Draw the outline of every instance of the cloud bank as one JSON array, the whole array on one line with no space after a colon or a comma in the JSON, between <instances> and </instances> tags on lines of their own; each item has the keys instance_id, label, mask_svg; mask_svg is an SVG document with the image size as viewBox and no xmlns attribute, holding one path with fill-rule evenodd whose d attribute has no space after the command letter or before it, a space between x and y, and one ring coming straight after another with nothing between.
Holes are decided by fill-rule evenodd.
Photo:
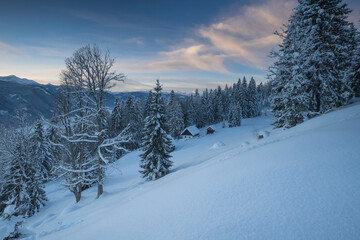
<instances>
[{"instance_id":1,"label":"cloud bank","mask_svg":"<svg viewBox=\"0 0 360 240\"><path fill-rule=\"evenodd\" d=\"M234 63L249 67L261 69L262 70L266 68L269 61L267 56L271 49L275 47L281 41L272 33L279 29L287 20L295 6L294 0L272 0L256 5L248 6L244 6L230 16L226 16L215 22L209 25L200 26L194 30L194 37L183 39L183 44L167 51L158 52L157 59L143 63L137 67L124 66L126 70L138 72L188 71L203 71L216 72L226 74L233 74L228 68L226 63Z\"/></svg>"}]
</instances>

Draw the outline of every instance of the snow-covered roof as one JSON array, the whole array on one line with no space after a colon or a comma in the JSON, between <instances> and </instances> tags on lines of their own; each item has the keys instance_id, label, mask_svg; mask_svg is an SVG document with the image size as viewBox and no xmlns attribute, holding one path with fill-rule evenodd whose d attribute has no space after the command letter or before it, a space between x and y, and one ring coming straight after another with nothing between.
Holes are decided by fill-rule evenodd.
<instances>
[{"instance_id":1,"label":"snow-covered roof","mask_svg":"<svg viewBox=\"0 0 360 240\"><path fill-rule=\"evenodd\" d=\"M209 125L207 129L210 128L214 130L216 130L216 128L212 125L210 125L210 127Z\"/></svg>"},{"instance_id":2,"label":"snow-covered roof","mask_svg":"<svg viewBox=\"0 0 360 240\"><path fill-rule=\"evenodd\" d=\"M187 129L190 133L190 134L194 136L200 133L199 129L195 126L190 126L186 128L182 131L181 135L183 135L184 131L185 133Z\"/></svg>"}]
</instances>

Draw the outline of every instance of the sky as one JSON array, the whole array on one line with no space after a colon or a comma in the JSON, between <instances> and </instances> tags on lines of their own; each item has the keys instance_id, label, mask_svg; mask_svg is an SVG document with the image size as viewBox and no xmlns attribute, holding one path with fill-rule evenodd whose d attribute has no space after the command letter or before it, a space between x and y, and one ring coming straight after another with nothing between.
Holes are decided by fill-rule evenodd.
<instances>
[{"instance_id":1,"label":"sky","mask_svg":"<svg viewBox=\"0 0 360 240\"><path fill-rule=\"evenodd\" d=\"M117 85L112 91L146 91L152 88L156 79L160 79L165 90L174 90L180 92L191 92L195 89L214 88L218 85L231 84L244 76L249 79L253 76L258 83L266 81L266 70L271 63L268 56L270 51L276 48L280 40L272 33L285 24L296 4L297 0L245 0L241 1L227 0L133 0L74 1L32 0L0 0L0 76L14 75L44 83L59 84L59 74L65 67L64 60L72 55L74 51L87 44L96 44L103 50L108 50L115 59L114 70L127 76L126 81ZM353 11L349 20L357 23L360 19L360 0L344 0Z\"/></svg>"}]
</instances>

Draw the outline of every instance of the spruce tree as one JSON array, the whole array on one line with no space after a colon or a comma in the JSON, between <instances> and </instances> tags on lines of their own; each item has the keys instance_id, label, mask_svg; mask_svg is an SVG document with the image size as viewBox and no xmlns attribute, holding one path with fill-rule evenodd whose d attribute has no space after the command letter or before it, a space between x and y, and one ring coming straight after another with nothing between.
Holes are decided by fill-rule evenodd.
<instances>
[{"instance_id":1,"label":"spruce tree","mask_svg":"<svg viewBox=\"0 0 360 240\"><path fill-rule=\"evenodd\" d=\"M360 97L360 36L359 31L358 33L352 24L352 30L354 37L354 41L353 46L354 44L353 50L351 65L349 72L348 77L349 84L352 89L353 90L356 97Z\"/></svg>"},{"instance_id":2,"label":"spruce tree","mask_svg":"<svg viewBox=\"0 0 360 240\"><path fill-rule=\"evenodd\" d=\"M167 106L167 119L169 130L169 134L174 138L178 138L180 135L184 128L184 118L181 106L173 90L172 90L170 94L169 100Z\"/></svg>"},{"instance_id":3,"label":"spruce tree","mask_svg":"<svg viewBox=\"0 0 360 240\"><path fill-rule=\"evenodd\" d=\"M194 98L192 94L189 98L189 96L186 96L184 101L183 103L186 107L183 108L186 109L186 110L184 114L184 126L191 126L197 124L197 112L195 108Z\"/></svg>"},{"instance_id":4,"label":"spruce tree","mask_svg":"<svg viewBox=\"0 0 360 240\"><path fill-rule=\"evenodd\" d=\"M114 137L118 135L121 132L122 128L122 119L120 103L118 98L116 98L114 104L114 108L112 109L111 116L111 123L110 132L111 130L110 136Z\"/></svg>"},{"instance_id":5,"label":"spruce tree","mask_svg":"<svg viewBox=\"0 0 360 240\"><path fill-rule=\"evenodd\" d=\"M210 108L209 92L207 88L203 91L203 94L200 98L199 96L200 101L198 105L198 113L197 124L196 126L201 128L202 127L206 126L207 124L211 124L211 117L210 115L212 111ZM196 99L195 97L194 101ZM195 96L196 98L196 93Z\"/></svg>"},{"instance_id":6,"label":"spruce tree","mask_svg":"<svg viewBox=\"0 0 360 240\"><path fill-rule=\"evenodd\" d=\"M237 84L234 84L233 88L234 94L234 100L238 102L242 108L244 108L245 96L245 91L240 78L239 77Z\"/></svg>"},{"instance_id":7,"label":"spruce tree","mask_svg":"<svg viewBox=\"0 0 360 240\"><path fill-rule=\"evenodd\" d=\"M42 176L37 164L34 164L33 154L28 133L22 128L17 131L10 132L7 136L7 141L11 141L11 143L4 143L3 153L5 156L5 162L6 164L4 177L1 192L1 198L4 204L1 208L1 215L6 218L10 218L13 216L22 216L26 218L30 217L36 213L45 203L47 199L44 188Z\"/></svg>"},{"instance_id":8,"label":"spruce tree","mask_svg":"<svg viewBox=\"0 0 360 240\"><path fill-rule=\"evenodd\" d=\"M152 95L152 91L149 91L145 105L144 110L144 114L143 114L146 119L147 115L148 117L150 113L150 108L153 96Z\"/></svg>"},{"instance_id":9,"label":"spruce tree","mask_svg":"<svg viewBox=\"0 0 360 240\"><path fill-rule=\"evenodd\" d=\"M270 69L272 81L271 82L271 104L275 120L273 123L276 127L291 127L303 121L305 116L296 107L303 105L305 102L295 102L290 94L295 95L299 94L298 91L302 91L298 81L295 85L292 82L293 74L292 70L294 66L294 56L298 57L300 53L298 41L296 37L298 34L297 22L301 13L301 11L296 11L294 15L290 17L289 24L283 33L275 33L284 40L280 45L279 51L270 53L272 57L278 59Z\"/></svg>"},{"instance_id":10,"label":"spruce tree","mask_svg":"<svg viewBox=\"0 0 360 240\"><path fill-rule=\"evenodd\" d=\"M193 99L193 104L195 113L195 117L194 120L197 127L204 126L203 123L203 115L202 98L199 93L198 89L196 89L195 92ZM190 124L186 125L189 126L193 126Z\"/></svg>"},{"instance_id":11,"label":"spruce tree","mask_svg":"<svg viewBox=\"0 0 360 240\"><path fill-rule=\"evenodd\" d=\"M302 17L301 21L304 34L307 33L305 42L303 39L301 50L303 54L301 67L303 72L302 76L309 80L312 83L306 91L310 91L314 96L310 111L322 113L345 104L349 101L352 96L351 90L344 79L350 65L350 41L351 31L350 24L347 20L348 15L351 11L347 7L341 0L323 0L319 1L311 0L304 0L300 2L299 8L302 8Z\"/></svg>"},{"instance_id":12,"label":"spruce tree","mask_svg":"<svg viewBox=\"0 0 360 240\"><path fill-rule=\"evenodd\" d=\"M249 103L248 101L249 106L248 113L249 116L247 117L256 117L258 116L260 111L259 108L259 101L256 88L256 83L253 77L252 77L249 83L248 90L248 97Z\"/></svg>"},{"instance_id":13,"label":"spruce tree","mask_svg":"<svg viewBox=\"0 0 360 240\"><path fill-rule=\"evenodd\" d=\"M247 81L245 76L244 75L241 87L238 91L242 91L243 104L241 106L242 108L242 114L243 118L248 118L249 116L249 101L248 86ZM239 103L241 104L241 102Z\"/></svg>"},{"instance_id":14,"label":"spruce tree","mask_svg":"<svg viewBox=\"0 0 360 240\"><path fill-rule=\"evenodd\" d=\"M228 109L230 104L231 98L231 90L226 83L222 96L223 94L223 114L226 115Z\"/></svg>"},{"instance_id":15,"label":"spruce tree","mask_svg":"<svg viewBox=\"0 0 360 240\"><path fill-rule=\"evenodd\" d=\"M146 180L155 180L164 176L169 173L173 162L169 159L172 146L171 140L168 135L165 129L167 129L166 123L165 112L165 108L161 92L162 90L159 80L157 80L152 99L150 106L150 110L145 122L143 144L143 150L144 152L140 155L141 159L140 166L143 169L140 172Z\"/></svg>"},{"instance_id":16,"label":"spruce tree","mask_svg":"<svg viewBox=\"0 0 360 240\"><path fill-rule=\"evenodd\" d=\"M127 124L126 129L127 127L127 133L130 134L129 136L134 139L133 143L136 143L132 146L128 146L131 147L127 150L134 150L140 147L141 143L142 134L140 130L138 130L143 128L143 122L142 117L143 117L139 108L138 109L138 104L136 100L133 100L133 98L129 96L127 101L126 104L126 108L125 123Z\"/></svg>"},{"instance_id":17,"label":"spruce tree","mask_svg":"<svg viewBox=\"0 0 360 240\"><path fill-rule=\"evenodd\" d=\"M304 121L304 119L312 117L348 103L352 95L352 91L347 84L346 76L349 71L349 62L351 51L351 25L346 19L350 11L340 0L299 0L299 4L290 18L289 23L283 33L277 33L283 40L281 45L279 51L271 53L277 60L270 69L272 82L271 99L274 115L276 119L274 125L278 127L291 127Z\"/></svg>"},{"instance_id":18,"label":"spruce tree","mask_svg":"<svg viewBox=\"0 0 360 240\"><path fill-rule=\"evenodd\" d=\"M215 107L214 92L211 88L206 102L207 119L206 117L207 123L207 124L211 124L215 123Z\"/></svg>"},{"instance_id":19,"label":"spruce tree","mask_svg":"<svg viewBox=\"0 0 360 240\"><path fill-rule=\"evenodd\" d=\"M38 168L43 179L45 181L49 180L51 177L55 158L54 153L54 147L45 136L42 122L38 121L35 126L34 131L31 135L30 138L30 145L32 153L32 157L36 162L38 166Z\"/></svg>"},{"instance_id":20,"label":"spruce tree","mask_svg":"<svg viewBox=\"0 0 360 240\"><path fill-rule=\"evenodd\" d=\"M218 86L218 87L214 92L213 100L214 108L214 123L222 122L221 121L224 116L223 112L224 108L223 101L222 90L220 86Z\"/></svg>"},{"instance_id":21,"label":"spruce tree","mask_svg":"<svg viewBox=\"0 0 360 240\"><path fill-rule=\"evenodd\" d=\"M242 114L242 110L240 104L236 102L233 102L230 107L229 109L228 118L228 123L229 127L232 127L241 126Z\"/></svg>"}]
</instances>

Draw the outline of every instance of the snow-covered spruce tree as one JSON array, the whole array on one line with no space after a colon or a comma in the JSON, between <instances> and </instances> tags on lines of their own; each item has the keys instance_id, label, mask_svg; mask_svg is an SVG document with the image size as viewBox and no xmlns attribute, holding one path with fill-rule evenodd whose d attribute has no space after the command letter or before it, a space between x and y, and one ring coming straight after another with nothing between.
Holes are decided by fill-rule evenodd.
<instances>
[{"instance_id":1,"label":"snow-covered spruce tree","mask_svg":"<svg viewBox=\"0 0 360 240\"><path fill-rule=\"evenodd\" d=\"M208 124L214 124L215 122L215 95L213 89L210 89L207 101L208 119Z\"/></svg>"},{"instance_id":2,"label":"snow-covered spruce tree","mask_svg":"<svg viewBox=\"0 0 360 240\"><path fill-rule=\"evenodd\" d=\"M259 116L260 111L259 106L259 100L256 89L256 84L254 78L252 77L249 83L248 90L248 97L249 103L248 101L249 106L249 110L248 111L249 117L255 117Z\"/></svg>"},{"instance_id":3,"label":"snow-covered spruce tree","mask_svg":"<svg viewBox=\"0 0 360 240\"><path fill-rule=\"evenodd\" d=\"M288 128L304 121L304 119L310 117L309 107L311 104L311 93L304 91L311 84L310 81L303 76L302 68L300 67L302 60L300 46L301 48L302 34L301 29L298 25L302 15L301 9L298 9L293 16L291 16L287 27L283 33L276 33L279 37L283 38L283 41L278 52L272 52L271 55L278 60L274 64L270 69L272 81L271 82L271 103L276 120L273 124L277 127L284 127Z\"/></svg>"},{"instance_id":4,"label":"snow-covered spruce tree","mask_svg":"<svg viewBox=\"0 0 360 240\"><path fill-rule=\"evenodd\" d=\"M134 100L132 99L131 103L127 104L128 108L127 112L127 116L130 120L127 125L128 131L131 135L131 138L134 139L134 145L130 146L129 150L134 150L140 147L143 135L141 129L143 129L143 116L140 109L139 108L140 103L138 101L140 100Z\"/></svg>"},{"instance_id":5,"label":"snow-covered spruce tree","mask_svg":"<svg viewBox=\"0 0 360 240\"><path fill-rule=\"evenodd\" d=\"M242 110L240 104L236 102L233 102L230 106L228 116L228 123L229 127L232 127L241 126L242 114Z\"/></svg>"},{"instance_id":6,"label":"snow-covered spruce tree","mask_svg":"<svg viewBox=\"0 0 360 240\"><path fill-rule=\"evenodd\" d=\"M133 101L134 101L133 97L129 94L124 106L123 113L123 118L124 126L126 126L135 119L133 119L135 112L134 114L134 110Z\"/></svg>"},{"instance_id":7,"label":"snow-covered spruce tree","mask_svg":"<svg viewBox=\"0 0 360 240\"><path fill-rule=\"evenodd\" d=\"M352 24L352 31L354 36L353 51L351 65L348 76L349 85L350 85L356 97L360 97L360 35L358 31L357 32L355 28Z\"/></svg>"},{"instance_id":8,"label":"snow-covered spruce tree","mask_svg":"<svg viewBox=\"0 0 360 240\"><path fill-rule=\"evenodd\" d=\"M198 127L203 127L209 124L213 124L215 120L214 115L215 112L214 107L213 90L211 89L210 91L206 88L202 95L201 100L199 111L199 118L197 124Z\"/></svg>"},{"instance_id":9,"label":"snow-covered spruce tree","mask_svg":"<svg viewBox=\"0 0 360 240\"><path fill-rule=\"evenodd\" d=\"M144 114L145 110L145 101L143 99L139 98L135 98L134 105L135 111L138 117L140 118L142 126L143 127Z\"/></svg>"},{"instance_id":10,"label":"snow-covered spruce tree","mask_svg":"<svg viewBox=\"0 0 360 240\"><path fill-rule=\"evenodd\" d=\"M242 84L241 79L239 78L237 83L233 85L233 97L232 101L235 101L239 103L243 110L245 108L244 104L245 100L245 91Z\"/></svg>"},{"instance_id":11,"label":"snow-covered spruce tree","mask_svg":"<svg viewBox=\"0 0 360 240\"><path fill-rule=\"evenodd\" d=\"M172 90L168 101L166 109L167 111L166 115L167 119L169 134L174 138L178 138L183 130L184 128L184 116L179 101L176 96L173 90Z\"/></svg>"},{"instance_id":12,"label":"snow-covered spruce tree","mask_svg":"<svg viewBox=\"0 0 360 240\"><path fill-rule=\"evenodd\" d=\"M193 125L196 124L197 127L199 127L203 124L204 120L201 118L203 118L202 99L199 93L199 91L200 90L196 89L194 94L193 101L194 110L195 112L194 123ZM192 126L192 125L185 125L188 126Z\"/></svg>"},{"instance_id":13,"label":"snow-covered spruce tree","mask_svg":"<svg viewBox=\"0 0 360 240\"><path fill-rule=\"evenodd\" d=\"M257 87L257 92L259 103L259 108L260 112L265 108L269 106L269 90L270 90L269 86L270 84L268 82L264 84L262 83L264 82L260 82L260 83Z\"/></svg>"},{"instance_id":14,"label":"snow-covered spruce tree","mask_svg":"<svg viewBox=\"0 0 360 240\"><path fill-rule=\"evenodd\" d=\"M185 98L181 103L182 108L184 113L184 125L187 126L191 126L196 124L197 114L197 112L195 108L194 97L192 94L189 96L185 96Z\"/></svg>"},{"instance_id":15,"label":"snow-covered spruce tree","mask_svg":"<svg viewBox=\"0 0 360 240\"><path fill-rule=\"evenodd\" d=\"M290 34L288 34L289 30L289 26L284 26L288 28L282 33L275 32L283 40L279 47L279 51L271 51L270 56L276 60L272 66L269 69L270 74L269 75L271 87L271 95L270 100L273 113L275 120L272 124L277 127L281 127L288 126L287 121L285 118L284 113L286 111L285 104L286 97L283 90L286 83L291 77L291 71L292 61L290 61L291 57L293 56L293 52L291 46L294 36ZM292 16L289 21L291 24L293 16ZM299 120L302 121L303 117Z\"/></svg>"},{"instance_id":16,"label":"snow-covered spruce tree","mask_svg":"<svg viewBox=\"0 0 360 240\"><path fill-rule=\"evenodd\" d=\"M25 218L31 217L33 215L45 204L46 198L42 177L37 164L34 164L33 154L30 142L29 130L26 127L22 126L18 129L12 129L5 132L3 138L1 141L1 149L2 155L5 165L5 171L1 188L1 194L2 204L0 210L0 215L6 218L10 218L13 216L21 216Z\"/></svg>"},{"instance_id":17,"label":"snow-covered spruce tree","mask_svg":"<svg viewBox=\"0 0 360 240\"><path fill-rule=\"evenodd\" d=\"M322 113L348 103L352 96L352 92L346 82L346 76L351 62L351 25L347 20L348 15L351 11L347 7L341 0L323 0L319 1L311 0L304 0L300 2L299 8L302 8L302 28L306 35L306 42L303 38L301 50L303 54L301 68L304 73L303 75L306 79L310 79L312 84L308 90L314 95L314 100L310 110L311 111Z\"/></svg>"},{"instance_id":18,"label":"snow-covered spruce tree","mask_svg":"<svg viewBox=\"0 0 360 240\"><path fill-rule=\"evenodd\" d=\"M133 140L127 144L128 150L134 150L140 147L141 143L142 135L141 129L143 128L143 116L144 108L141 106L143 105L140 99L134 99L130 94L125 103L123 100L122 103L117 105L117 111L114 106L113 112L118 111L119 128L120 132L116 132L116 134L112 133L114 137L115 136L119 135L121 131L122 136L127 135L127 139L128 138Z\"/></svg>"},{"instance_id":19,"label":"snow-covered spruce tree","mask_svg":"<svg viewBox=\"0 0 360 240\"><path fill-rule=\"evenodd\" d=\"M165 112L165 108L161 92L162 88L160 84L159 80L156 80L156 85L154 89L153 97L151 102L149 115L145 121L143 144L143 153L139 156L142 158L140 164L141 169L140 172L146 180L155 180L164 176L169 173L172 162L169 158L171 157L169 153L171 152L172 144L170 139L165 129L167 129L166 123Z\"/></svg>"},{"instance_id":20,"label":"snow-covered spruce tree","mask_svg":"<svg viewBox=\"0 0 360 240\"><path fill-rule=\"evenodd\" d=\"M121 112L120 103L118 98L116 98L114 104L114 106L111 113L111 121L110 132L110 136L113 137L117 136L121 131L122 129L122 116Z\"/></svg>"},{"instance_id":21,"label":"snow-covered spruce tree","mask_svg":"<svg viewBox=\"0 0 360 240\"><path fill-rule=\"evenodd\" d=\"M0 136L2 136L0 140L0 216L6 206L5 201L6 196L3 193L4 189L5 177L5 170L7 162L6 159L7 152L6 152L4 144L7 130L4 126L0 125Z\"/></svg>"},{"instance_id":22,"label":"snow-covered spruce tree","mask_svg":"<svg viewBox=\"0 0 360 240\"><path fill-rule=\"evenodd\" d=\"M277 60L270 69L272 82L272 92L271 96L274 115L276 118L274 125L278 127L292 127L306 119L343 105L347 103L352 96L352 92L347 83L346 78L346 74L349 70L351 49L351 25L346 19L350 11L340 0L321 1L309 0L299 0L299 4L296 8L294 13L290 18L287 28L284 32L279 34L283 39L283 43L280 46L280 51L271 53Z\"/></svg>"},{"instance_id":23,"label":"snow-covered spruce tree","mask_svg":"<svg viewBox=\"0 0 360 240\"><path fill-rule=\"evenodd\" d=\"M145 119L148 115L149 117L151 103L152 101L152 91L149 91L146 101L144 108L144 112L143 115Z\"/></svg>"},{"instance_id":24,"label":"snow-covered spruce tree","mask_svg":"<svg viewBox=\"0 0 360 240\"><path fill-rule=\"evenodd\" d=\"M30 145L32 153L32 157L37 164L41 175L43 177L43 181L48 181L51 177L55 159L55 154L54 147L51 143L47 138L45 134L42 122L39 120L36 124L30 137Z\"/></svg>"},{"instance_id":25,"label":"snow-covered spruce tree","mask_svg":"<svg viewBox=\"0 0 360 240\"><path fill-rule=\"evenodd\" d=\"M245 76L244 75L242 83L242 87L238 90L239 92L239 90L243 92L243 103L241 107L242 107L242 114L243 118L248 118L249 112L249 99L248 88L248 84Z\"/></svg>"},{"instance_id":26,"label":"snow-covered spruce tree","mask_svg":"<svg viewBox=\"0 0 360 240\"><path fill-rule=\"evenodd\" d=\"M231 91L227 84L226 84L223 92L222 93L222 97L223 101L222 99L223 107L223 115L224 115L222 120L223 122L223 120L226 116L226 114L228 111L231 100Z\"/></svg>"},{"instance_id":27,"label":"snow-covered spruce tree","mask_svg":"<svg viewBox=\"0 0 360 240\"><path fill-rule=\"evenodd\" d=\"M218 88L214 90L213 98L214 112L214 123L218 123L221 122L224 116L224 112L223 114L224 109L222 93L222 90L220 86L218 86Z\"/></svg>"}]
</instances>

